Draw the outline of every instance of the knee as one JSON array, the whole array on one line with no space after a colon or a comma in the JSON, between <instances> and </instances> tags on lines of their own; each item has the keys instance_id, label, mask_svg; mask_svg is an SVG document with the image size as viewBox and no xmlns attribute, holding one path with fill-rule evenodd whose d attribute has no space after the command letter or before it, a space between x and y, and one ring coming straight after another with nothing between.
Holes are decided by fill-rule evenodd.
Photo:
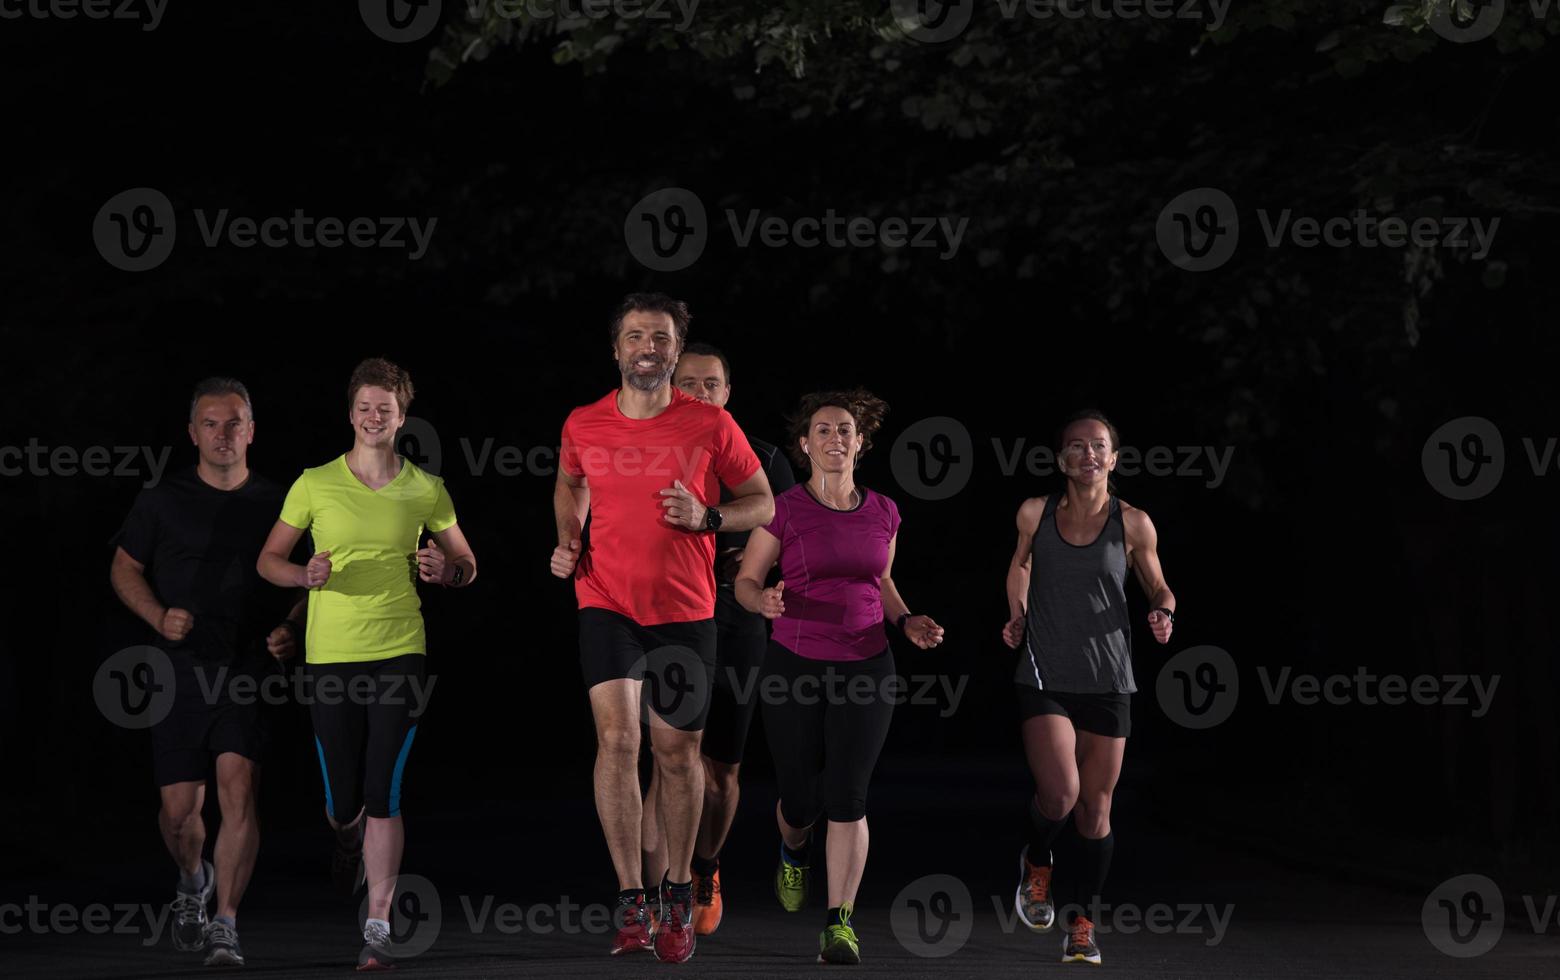
<instances>
[{"instance_id":1,"label":"knee","mask_svg":"<svg viewBox=\"0 0 1560 980\"><path fill-rule=\"evenodd\" d=\"M1048 820L1060 821L1081 804L1076 784L1071 785L1049 786L1037 790L1034 799L1040 814Z\"/></svg>"},{"instance_id":2,"label":"knee","mask_svg":"<svg viewBox=\"0 0 1560 980\"><path fill-rule=\"evenodd\" d=\"M713 802L722 804L736 800L738 795L738 767L722 764L706 762L705 794Z\"/></svg>"},{"instance_id":3,"label":"knee","mask_svg":"<svg viewBox=\"0 0 1560 980\"><path fill-rule=\"evenodd\" d=\"M190 832L201 822L201 812L194 800L173 802L164 801L160 813L160 818L165 826L177 832Z\"/></svg>"},{"instance_id":4,"label":"knee","mask_svg":"<svg viewBox=\"0 0 1560 980\"><path fill-rule=\"evenodd\" d=\"M677 739L652 746L657 769L667 778L684 778L700 766L697 740L689 739Z\"/></svg>"},{"instance_id":5,"label":"knee","mask_svg":"<svg viewBox=\"0 0 1560 980\"><path fill-rule=\"evenodd\" d=\"M255 807L255 796L252 785L248 779L236 779L219 782L218 793L220 808L225 821L246 819L253 814Z\"/></svg>"},{"instance_id":6,"label":"knee","mask_svg":"<svg viewBox=\"0 0 1560 980\"><path fill-rule=\"evenodd\" d=\"M826 808L826 814L828 821L836 823L852 823L865 819L865 799L850 799L831 802Z\"/></svg>"},{"instance_id":7,"label":"knee","mask_svg":"<svg viewBox=\"0 0 1560 980\"><path fill-rule=\"evenodd\" d=\"M1098 839L1109 834L1111 798L1109 794L1086 794L1078 798L1074 818L1079 834L1085 838Z\"/></svg>"},{"instance_id":8,"label":"knee","mask_svg":"<svg viewBox=\"0 0 1560 980\"><path fill-rule=\"evenodd\" d=\"M638 726L613 726L602 729L598 735L598 754L615 760L632 762L637 758L640 745L640 738Z\"/></svg>"}]
</instances>

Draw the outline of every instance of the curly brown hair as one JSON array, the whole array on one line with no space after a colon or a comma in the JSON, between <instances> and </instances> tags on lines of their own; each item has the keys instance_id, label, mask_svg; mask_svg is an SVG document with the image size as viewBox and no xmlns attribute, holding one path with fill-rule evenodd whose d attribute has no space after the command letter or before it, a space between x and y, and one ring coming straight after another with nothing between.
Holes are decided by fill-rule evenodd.
<instances>
[{"instance_id":1,"label":"curly brown hair","mask_svg":"<svg viewBox=\"0 0 1560 980\"><path fill-rule=\"evenodd\" d=\"M788 454L799 469L810 471L810 460L799 445L807 437L815 412L826 407L839 407L850 413L863 443L857 457L858 461L872 447L872 437L880 427L890 407L883 401L862 387L846 391L812 392L802 397L795 413L787 416Z\"/></svg>"},{"instance_id":2,"label":"curly brown hair","mask_svg":"<svg viewBox=\"0 0 1560 980\"><path fill-rule=\"evenodd\" d=\"M414 394L414 388L408 372L385 358L369 358L359 363L353 370L348 386L348 406L351 411L359 389L365 386L379 387L392 392L395 396L402 415L406 415Z\"/></svg>"}]
</instances>

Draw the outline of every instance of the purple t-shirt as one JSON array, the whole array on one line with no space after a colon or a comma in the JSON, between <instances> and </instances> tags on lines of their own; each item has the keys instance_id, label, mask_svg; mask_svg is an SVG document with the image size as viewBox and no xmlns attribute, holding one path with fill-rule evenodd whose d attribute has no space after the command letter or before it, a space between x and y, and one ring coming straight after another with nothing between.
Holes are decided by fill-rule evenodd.
<instances>
[{"instance_id":1,"label":"purple t-shirt","mask_svg":"<svg viewBox=\"0 0 1560 980\"><path fill-rule=\"evenodd\" d=\"M786 612L773 621L772 639L799 656L814 660L847 661L867 659L882 652L887 645L879 579L888 561L888 548L901 522L896 505L886 496L858 487L861 501L853 511L836 511L818 502L803 483L775 496L775 517L764 529L780 541L779 569L786 586L782 596Z\"/></svg>"}]
</instances>

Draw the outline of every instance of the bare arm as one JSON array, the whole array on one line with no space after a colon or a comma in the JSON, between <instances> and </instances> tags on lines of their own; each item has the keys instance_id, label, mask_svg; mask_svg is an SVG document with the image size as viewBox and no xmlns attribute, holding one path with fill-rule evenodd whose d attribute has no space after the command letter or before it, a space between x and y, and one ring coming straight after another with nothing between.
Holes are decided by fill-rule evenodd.
<instances>
[{"instance_id":1,"label":"bare arm","mask_svg":"<svg viewBox=\"0 0 1560 980\"><path fill-rule=\"evenodd\" d=\"M183 610L171 610L163 606L144 577L145 566L120 547L116 551L111 562L110 579L114 591L123 604L160 634L170 639L181 639L189 628L186 624L176 637L165 632L165 620L170 612L181 613L187 618L191 615ZM177 626L170 622L167 626Z\"/></svg>"},{"instance_id":2,"label":"bare arm","mask_svg":"<svg viewBox=\"0 0 1560 980\"><path fill-rule=\"evenodd\" d=\"M433 540L433 546L418 550L419 574L423 581L434 582L450 587L464 587L470 585L477 573L474 554L457 524L437 532L429 532Z\"/></svg>"},{"instance_id":3,"label":"bare arm","mask_svg":"<svg viewBox=\"0 0 1560 980\"><path fill-rule=\"evenodd\" d=\"M1176 607L1176 599L1166 583L1157 554L1157 531L1146 512L1136 508L1124 507L1123 519L1128 551L1127 560L1150 603L1149 623L1154 636L1161 643L1167 642L1173 625L1168 617L1158 611L1162 608L1167 609L1173 614Z\"/></svg>"},{"instance_id":4,"label":"bare arm","mask_svg":"<svg viewBox=\"0 0 1560 980\"><path fill-rule=\"evenodd\" d=\"M763 584L780 554L780 541L762 527L753 529L744 551L742 564L734 583L734 591L737 601L750 612L763 614L766 618L775 618L783 612L782 594L785 585L781 580L774 589L765 589Z\"/></svg>"},{"instance_id":5,"label":"bare arm","mask_svg":"<svg viewBox=\"0 0 1560 980\"><path fill-rule=\"evenodd\" d=\"M1016 547L1006 576L1006 592L1009 609L1009 621L1004 625L1003 638L1009 647L1016 649L1022 640L1030 581L1033 539L1046 503L1046 496L1027 499L1019 509L1016 520L1018 534Z\"/></svg>"},{"instance_id":6,"label":"bare arm","mask_svg":"<svg viewBox=\"0 0 1560 980\"><path fill-rule=\"evenodd\" d=\"M557 577L567 579L573 577L580 555L582 528L589 511L590 493L587 478L583 475L576 476L569 473L560 465L555 483L554 506L558 544L551 556L550 571Z\"/></svg>"},{"instance_id":7,"label":"bare arm","mask_svg":"<svg viewBox=\"0 0 1560 980\"><path fill-rule=\"evenodd\" d=\"M896 553L897 535L889 541L887 562L880 578L880 589L886 622L897 623L901 615L909 612L908 606L900 595L892 578L892 567ZM922 649L931 649L942 642L944 630L927 615L912 615L905 620L903 630L905 636Z\"/></svg>"},{"instance_id":8,"label":"bare arm","mask_svg":"<svg viewBox=\"0 0 1560 980\"><path fill-rule=\"evenodd\" d=\"M324 579L310 583L310 573L314 570L317 561L323 561L328 573L328 552L323 552L311 559L309 566L295 564L289 559L304 531L279 520L273 527L263 547L256 564L257 571L262 578L274 585L285 588L309 588L323 583Z\"/></svg>"}]
</instances>

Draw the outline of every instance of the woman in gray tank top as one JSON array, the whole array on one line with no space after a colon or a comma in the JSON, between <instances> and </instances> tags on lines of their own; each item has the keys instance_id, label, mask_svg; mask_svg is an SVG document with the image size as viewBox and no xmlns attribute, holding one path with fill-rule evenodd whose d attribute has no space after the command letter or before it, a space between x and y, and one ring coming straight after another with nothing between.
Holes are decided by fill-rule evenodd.
<instances>
[{"instance_id":1,"label":"woman in gray tank top","mask_svg":"<svg viewBox=\"0 0 1560 980\"><path fill-rule=\"evenodd\" d=\"M1062 492L1026 500L1017 513L1018 542L1007 576L1009 619L1003 630L1004 643L1020 652L1015 673L1026 756L1037 787L1029 807L1015 908L1021 920L1034 931L1050 930L1060 903L1067 917L1062 962L1101 962L1089 913L1098 901L1114 846L1109 811L1130 728L1130 696L1136 689L1130 655L1131 627L1125 592L1126 571L1132 570L1149 599L1148 628L1160 644L1169 642L1176 603L1158 564L1156 532L1146 513L1117 499L1110 476L1118 461L1119 437L1113 425L1099 412L1085 411L1070 417L1058 438L1057 461L1067 483ZM1052 848L1071 816L1075 832L1076 865L1064 867L1058 888L1052 888Z\"/></svg>"}]
</instances>

